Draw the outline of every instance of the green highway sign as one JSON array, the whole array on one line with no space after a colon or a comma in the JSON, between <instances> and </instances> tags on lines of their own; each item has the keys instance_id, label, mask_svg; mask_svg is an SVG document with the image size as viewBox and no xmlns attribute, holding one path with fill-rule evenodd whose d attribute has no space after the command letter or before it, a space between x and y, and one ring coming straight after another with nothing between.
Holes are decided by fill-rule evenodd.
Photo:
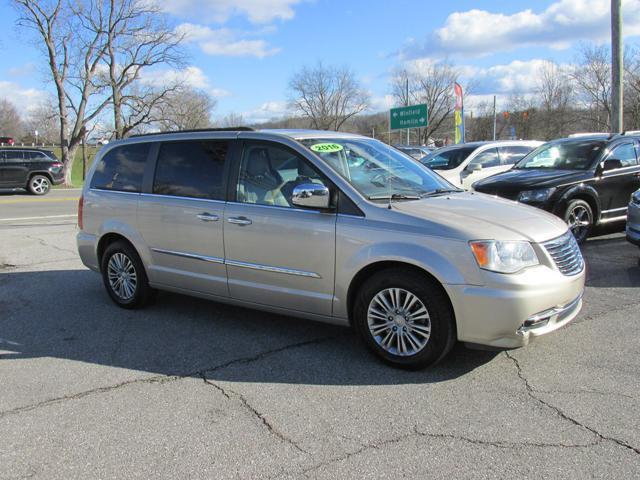
<instances>
[{"instance_id":1,"label":"green highway sign","mask_svg":"<svg viewBox=\"0 0 640 480\"><path fill-rule=\"evenodd\" d=\"M392 108L390 111L390 129L393 130L426 127L428 126L428 110L426 104L420 104L406 107Z\"/></svg>"}]
</instances>

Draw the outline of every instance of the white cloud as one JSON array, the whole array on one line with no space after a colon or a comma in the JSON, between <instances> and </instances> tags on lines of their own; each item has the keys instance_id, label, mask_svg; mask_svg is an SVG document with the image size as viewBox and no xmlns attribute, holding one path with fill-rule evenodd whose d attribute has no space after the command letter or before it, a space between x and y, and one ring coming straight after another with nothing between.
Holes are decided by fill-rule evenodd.
<instances>
[{"instance_id":1,"label":"white cloud","mask_svg":"<svg viewBox=\"0 0 640 480\"><path fill-rule=\"evenodd\" d=\"M205 91L210 95L217 98L231 96L230 92L224 89L212 86L210 80L200 68L194 66L190 66L180 70L175 69L153 70L143 71L141 78L142 82L148 85L159 87L179 82L184 84L192 88Z\"/></svg>"},{"instance_id":2,"label":"white cloud","mask_svg":"<svg viewBox=\"0 0 640 480\"><path fill-rule=\"evenodd\" d=\"M281 49L270 47L266 41L261 39L253 39L241 38L247 33L236 32L227 28L213 29L206 26L189 23L183 23L176 28L177 32L185 36L185 41L198 44L202 51L208 55L217 56L251 56L261 58L278 53Z\"/></svg>"},{"instance_id":3,"label":"white cloud","mask_svg":"<svg viewBox=\"0 0 640 480\"><path fill-rule=\"evenodd\" d=\"M393 95L387 94L388 95L378 96L371 95L370 100L369 106L366 113L374 113L382 111L388 110L396 105L396 100Z\"/></svg>"},{"instance_id":4,"label":"white cloud","mask_svg":"<svg viewBox=\"0 0 640 480\"><path fill-rule=\"evenodd\" d=\"M270 101L262 104L257 108L253 110L245 112L241 114L245 121L250 124L267 122L275 119L279 119L286 116L290 113L289 111L288 104L284 101Z\"/></svg>"},{"instance_id":5,"label":"white cloud","mask_svg":"<svg viewBox=\"0 0 640 480\"><path fill-rule=\"evenodd\" d=\"M606 0L559 0L540 13L529 9L511 14L493 13L478 9L453 13L447 17L444 26L436 30L422 43L410 40L402 51L401 56L408 58L454 54L469 56L480 56L502 51L508 51L527 46L544 46L558 49L567 48L579 40L603 41L608 39L610 34L610 2ZM640 35L640 6L638 0L623 0L624 35L629 36Z\"/></svg>"},{"instance_id":6,"label":"white cloud","mask_svg":"<svg viewBox=\"0 0 640 480\"><path fill-rule=\"evenodd\" d=\"M293 7L302 1L300 0L163 0L158 4L167 12L183 18L196 18L202 21L210 21L218 23L224 23L234 16L246 16L253 23L263 24L276 20L291 20L295 14Z\"/></svg>"},{"instance_id":7,"label":"white cloud","mask_svg":"<svg viewBox=\"0 0 640 480\"><path fill-rule=\"evenodd\" d=\"M17 83L6 81L0 81L0 98L2 98L10 101L22 115L28 115L30 111L36 108L45 102L49 98L49 94L46 91L32 88L23 88Z\"/></svg>"}]
</instances>

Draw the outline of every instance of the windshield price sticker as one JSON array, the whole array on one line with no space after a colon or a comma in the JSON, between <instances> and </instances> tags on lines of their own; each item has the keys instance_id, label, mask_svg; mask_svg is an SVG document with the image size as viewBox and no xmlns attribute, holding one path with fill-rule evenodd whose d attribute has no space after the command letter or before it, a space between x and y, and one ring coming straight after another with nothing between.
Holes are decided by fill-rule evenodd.
<instances>
[{"instance_id":1,"label":"windshield price sticker","mask_svg":"<svg viewBox=\"0 0 640 480\"><path fill-rule=\"evenodd\" d=\"M310 149L315 152L322 153L333 153L338 152L343 150L343 146L338 144L332 143L321 143L310 146Z\"/></svg>"}]
</instances>

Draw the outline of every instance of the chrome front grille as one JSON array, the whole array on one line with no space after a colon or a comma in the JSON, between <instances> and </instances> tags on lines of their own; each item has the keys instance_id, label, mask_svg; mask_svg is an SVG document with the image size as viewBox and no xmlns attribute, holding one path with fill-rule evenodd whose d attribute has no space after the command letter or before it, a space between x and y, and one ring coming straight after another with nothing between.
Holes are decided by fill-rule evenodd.
<instances>
[{"instance_id":1,"label":"chrome front grille","mask_svg":"<svg viewBox=\"0 0 640 480\"><path fill-rule=\"evenodd\" d=\"M543 246L554 261L560 272L567 276L575 275L583 271L584 265L584 261L578 245L572 233L570 231L565 234L555 239L542 243Z\"/></svg>"}]
</instances>

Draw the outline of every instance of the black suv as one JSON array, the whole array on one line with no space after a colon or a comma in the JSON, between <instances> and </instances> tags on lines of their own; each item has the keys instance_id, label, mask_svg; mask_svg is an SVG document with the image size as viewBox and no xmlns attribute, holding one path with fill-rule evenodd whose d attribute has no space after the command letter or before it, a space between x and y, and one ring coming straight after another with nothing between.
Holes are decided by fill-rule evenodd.
<instances>
[{"instance_id":1,"label":"black suv","mask_svg":"<svg viewBox=\"0 0 640 480\"><path fill-rule=\"evenodd\" d=\"M580 243L588 237L594 226L626 219L627 207L631 194L640 187L640 165L638 159L640 151L640 136L620 134L611 136L603 135L582 136L555 140L544 144L526 156L509 171L489 177L473 184L474 189L483 193L496 195L547 210L565 220Z\"/></svg>"},{"instance_id":2,"label":"black suv","mask_svg":"<svg viewBox=\"0 0 640 480\"><path fill-rule=\"evenodd\" d=\"M0 148L0 188L6 189L24 188L36 195L43 195L49 192L51 185L61 184L64 179L63 164L58 160L53 152L46 150L30 148Z\"/></svg>"}]
</instances>

